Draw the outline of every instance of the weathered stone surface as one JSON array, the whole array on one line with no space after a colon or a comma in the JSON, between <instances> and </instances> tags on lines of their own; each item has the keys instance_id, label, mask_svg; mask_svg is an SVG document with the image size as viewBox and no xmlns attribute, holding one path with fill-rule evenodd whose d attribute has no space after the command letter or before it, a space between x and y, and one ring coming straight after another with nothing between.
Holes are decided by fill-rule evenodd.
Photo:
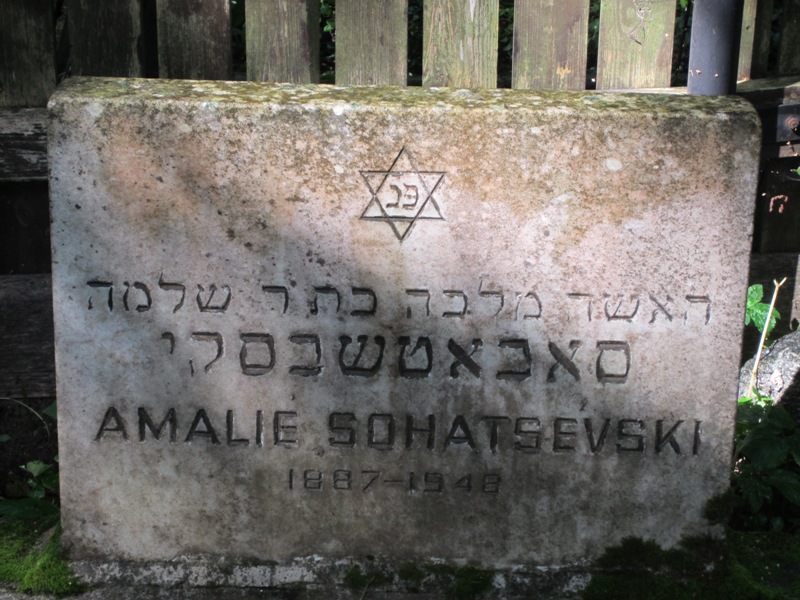
<instances>
[{"instance_id":1,"label":"weathered stone surface","mask_svg":"<svg viewBox=\"0 0 800 600\"><path fill-rule=\"evenodd\" d=\"M763 351L758 370L755 387L761 394L771 397L775 402L783 405L800 424L800 331L795 331L781 337ZM754 356L747 361L741 370L739 382L739 396L743 397L747 393L755 360Z\"/></svg>"},{"instance_id":2,"label":"weathered stone surface","mask_svg":"<svg viewBox=\"0 0 800 600\"><path fill-rule=\"evenodd\" d=\"M710 531L701 514L706 500L727 486L759 136L758 118L747 103L734 99L531 92L269 86L258 84L79 79L67 82L51 100L50 142L56 339L64 540L74 558L164 561L183 555L227 556L249 566L274 562L289 570L295 556L330 561L373 554L403 560L475 561L490 566L565 564L598 553L631 534L673 545L684 534Z\"/></svg>"}]
</instances>

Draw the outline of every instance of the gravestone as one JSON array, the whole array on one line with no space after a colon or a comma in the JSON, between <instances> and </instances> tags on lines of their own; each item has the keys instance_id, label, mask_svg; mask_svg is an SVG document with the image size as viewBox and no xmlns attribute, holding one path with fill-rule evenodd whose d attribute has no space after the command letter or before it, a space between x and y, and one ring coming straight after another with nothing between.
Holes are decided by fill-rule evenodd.
<instances>
[{"instance_id":1,"label":"gravestone","mask_svg":"<svg viewBox=\"0 0 800 600\"><path fill-rule=\"evenodd\" d=\"M712 531L702 515L706 500L727 488L759 141L757 113L735 98L486 90L348 88L207 82L75 79L65 82L51 100L50 144L54 296L64 543L74 558L166 562L180 556L221 556L250 565L289 565L300 556L329 561L372 555L398 560L472 561L492 567L563 564L593 556L629 535L671 546L684 535ZM309 576L303 569L283 572L285 581Z\"/></svg>"}]
</instances>

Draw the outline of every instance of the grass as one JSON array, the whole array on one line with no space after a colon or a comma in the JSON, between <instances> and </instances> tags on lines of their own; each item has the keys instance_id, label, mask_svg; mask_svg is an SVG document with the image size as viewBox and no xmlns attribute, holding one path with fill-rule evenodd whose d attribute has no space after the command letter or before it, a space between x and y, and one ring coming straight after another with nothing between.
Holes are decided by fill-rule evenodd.
<instances>
[{"instance_id":1,"label":"grass","mask_svg":"<svg viewBox=\"0 0 800 600\"><path fill-rule=\"evenodd\" d=\"M77 593L83 589L70 569L60 548L60 537L61 533L58 512L35 518L14 518L7 516L0 517L0 581L16 585L17 591L31 593L47 593L57 595L65 595Z\"/></svg>"}]
</instances>

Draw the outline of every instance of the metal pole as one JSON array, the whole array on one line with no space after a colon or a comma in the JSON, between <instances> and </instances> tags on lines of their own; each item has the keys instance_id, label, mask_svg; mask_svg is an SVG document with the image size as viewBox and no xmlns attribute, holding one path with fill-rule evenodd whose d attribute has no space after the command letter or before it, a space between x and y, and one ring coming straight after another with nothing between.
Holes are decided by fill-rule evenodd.
<instances>
[{"instance_id":1,"label":"metal pole","mask_svg":"<svg viewBox=\"0 0 800 600\"><path fill-rule=\"evenodd\" d=\"M688 93L702 95L725 95L735 92L743 6L743 0L694 0L689 60L688 85Z\"/></svg>"}]
</instances>

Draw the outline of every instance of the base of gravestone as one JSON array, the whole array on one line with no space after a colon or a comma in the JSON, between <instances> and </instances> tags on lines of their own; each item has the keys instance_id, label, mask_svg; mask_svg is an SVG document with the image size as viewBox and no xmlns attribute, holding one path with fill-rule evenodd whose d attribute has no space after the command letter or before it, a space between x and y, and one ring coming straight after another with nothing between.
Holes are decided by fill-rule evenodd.
<instances>
[{"instance_id":1,"label":"base of gravestone","mask_svg":"<svg viewBox=\"0 0 800 600\"><path fill-rule=\"evenodd\" d=\"M330 599L361 598L367 589L371 598L412 599L416 600L460 597L513 600L533 597L548 600L577 598L590 582L588 561L557 567L514 566L503 569L485 570L473 565L458 565L434 559L412 563L400 563L380 557L330 561L314 555L284 563L257 564L214 557L187 556L168 562L143 562L84 560L71 561L71 567L81 581L96 590L106 590L105 598L128 598L128 590L148 590L148 597L202 600L217 598L318 598L321 594Z\"/></svg>"}]
</instances>

